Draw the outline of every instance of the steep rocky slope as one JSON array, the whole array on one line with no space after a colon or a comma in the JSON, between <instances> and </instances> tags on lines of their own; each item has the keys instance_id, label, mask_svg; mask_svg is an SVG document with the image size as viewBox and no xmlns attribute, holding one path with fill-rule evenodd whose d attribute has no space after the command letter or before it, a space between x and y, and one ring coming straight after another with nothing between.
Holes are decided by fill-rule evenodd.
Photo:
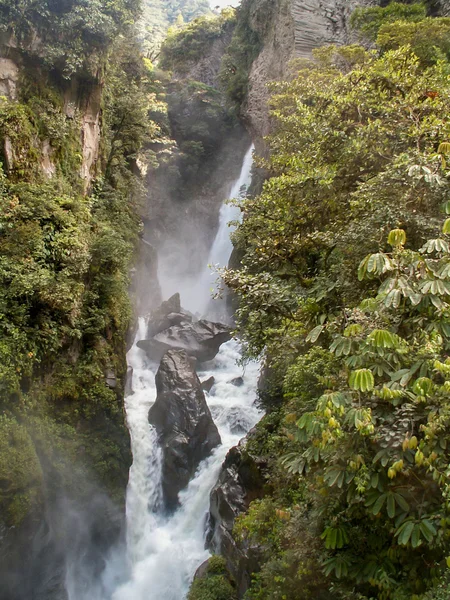
<instances>
[{"instance_id":1,"label":"steep rocky slope","mask_svg":"<svg viewBox=\"0 0 450 600\"><path fill-rule=\"evenodd\" d=\"M243 4L248 8L250 28L257 33L261 41L262 49L252 66L249 77L249 90L247 99L243 109L243 114L253 137L259 139L270 132L270 122L268 114L269 83L287 77L289 73L289 62L296 58L309 58L313 49L329 43L341 44L348 43L353 37L349 24L349 17L356 6L369 6L378 4L377 0L353 0L349 2L344 0L278 0L274 2L270 0L257 1L253 0L244 0Z\"/></svg>"}]
</instances>

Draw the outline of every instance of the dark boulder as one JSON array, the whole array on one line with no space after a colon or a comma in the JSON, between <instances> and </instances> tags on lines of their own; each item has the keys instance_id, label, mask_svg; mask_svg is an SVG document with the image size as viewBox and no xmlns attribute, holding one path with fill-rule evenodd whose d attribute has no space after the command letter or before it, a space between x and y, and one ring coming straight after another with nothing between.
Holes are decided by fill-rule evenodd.
<instances>
[{"instance_id":1,"label":"dark boulder","mask_svg":"<svg viewBox=\"0 0 450 600\"><path fill-rule=\"evenodd\" d=\"M148 340L141 340L137 342L137 346L141 349L144 350L148 358L152 361L157 363L161 361L166 352L172 349L170 345L163 342L158 341L153 338Z\"/></svg>"},{"instance_id":2,"label":"dark boulder","mask_svg":"<svg viewBox=\"0 0 450 600\"><path fill-rule=\"evenodd\" d=\"M199 380L195 370L195 361L182 350L170 350L164 355L156 376L157 399L149 412L149 422L156 428L163 453L162 480L163 494L167 508L174 509L178 503L178 494L189 482L201 461L210 455L211 451L220 443L220 435L213 421Z\"/></svg>"},{"instance_id":3,"label":"dark boulder","mask_svg":"<svg viewBox=\"0 0 450 600\"><path fill-rule=\"evenodd\" d=\"M167 300L163 302L160 306L151 313L148 326L147 337L150 338L171 326L172 323L168 317L171 314L179 314L181 311L180 294L176 293Z\"/></svg>"},{"instance_id":4,"label":"dark boulder","mask_svg":"<svg viewBox=\"0 0 450 600\"><path fill-rule=\"evenodd\" d=\"M260 459L252 456L246 449L246 439L229 451L222 466L218 481L210 495L209 531L207 540L208 546L214 553L219 553L226 559L227 567L237 584L238 596L242 598L250 583L252 573L258 571L259 553L257 548L250 547L244 543L237 544L233 537L232 532L236 518L247 510L252 501L262 496L264 483L263 473L265 466ZM252 435L252 430L248 435Z\"/></svg>"},{"instance_id":5,"label":"dark boulder","mask_svg":"<svg viewBox=\"0 0 450 600\"><path fill-rule=\"evenodd\" d=\"M139 341L137 344L139 348L143 349L151 360L160 360L167 350L171 349L176 350L184 350L190 355L202 362L210 361L216 356L221 345L231 339L231 331L229 327L220 323L216 323L204 320L193 322L185 321L167 328L154 335L152 339Z\"/></svg>"},{"instance_id":6,"label":"dark boulder","mask_svg":"<svg viewBox=\"0 0 450 600\"><path fill-rule=\"evenodd\" d=\"M193 318L191 314L183 312L179 312L179 313L174 312L167 315L167 318L171 326L175 325L179 325L184 322L192 322Z\"/></svg>"},{"instance_id":7,"label":"dark boulder","mask_svg":"<svg viewBox=\"0 0 450 600\"><path fill-rule=\"evenodd\" d=\"M209 393L214 385L215 384L215 380L214 376L212 376L207 379L201 382L202 389L207 392Z\"/></svg>"},{"instance_id":8,"label":"dark boulder","mask_svg":"<svg viewBox=\"0 0 450 600\"><path fill-rule=\"evenodd\" d=\"M240 387L244 384L244 380L243 377L239 376L241 377L237 377L228 382L236 387Z\"/></svg>"}]
</instances>

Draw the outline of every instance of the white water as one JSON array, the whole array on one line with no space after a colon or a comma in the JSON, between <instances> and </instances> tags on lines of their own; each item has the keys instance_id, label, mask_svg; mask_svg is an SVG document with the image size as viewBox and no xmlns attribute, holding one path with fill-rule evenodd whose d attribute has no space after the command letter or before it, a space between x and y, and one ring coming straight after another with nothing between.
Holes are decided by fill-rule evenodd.
<instances>
[{"instance_id":1,"label":"white water","mask_svg":"<svg viewBox=\"0 0 450 600\"><path fill-rule=\"evenodd\" d=\"M209 494L217 479L221 465L229 449L240 441L261 416L254 404L259 367L256 363L248 365L244 373L237 363L240 357L239 344L233 340L222 346L217 356L198 374L201 380L214 376L215 383L207 399L213 418L220 432L222 443L209 458L202 462L187 488L180 493L180 508L169 517L164 512L161 500L161 454L154 431L148 423L148 410L156 398L155 377L157 365L151 364L143 351L134 344L128 354L128 364L133 368L132 387L133 393L126 398L127 419L131 435L133 458L127 496L127 558L129 569L127 580L117 587L109 597L113 600L183 600L186 596L190 583L197 568L210 554L205 548L205 528L209 505ZM197 312L204 312L210 301L209 290L215 279L207 265L196 281L183 281L181 290L179 281L171 282L166 275L162 282L165 286L166 297L177 291L181 291L183 306ZM227 264L232 250L228 221L240 219L240 210L225 203L220 212L219 229L207 263L223 266ZM233 197L239 196L242 186L249 185L252 156L252 147L246 155L240 177L231 190ZM147 323L141 318L135 342L145 338ZM242 375L245 383L239 388L229 381Z\"/></svg>"},{"instance_id":2,"label":"white water","mask_svg":"<svg viewBox=\"0 0 450 600\"><path fill-rule=\"evenodd\" d=\"M154 376L143 352L134 346L130 352L129 361L135 370L133 376L133 388L137 391L127 399L127 417L131 432L134 462L131 470L127 504L128 540L128 551L131 564L131 579L119 587L112 596L113 600L182 600L186 596L190 582L197 568L210 554L204 548L205 525L209 507L209 493L217 480L221 465L228 450L237 443L260 418L260 414L254 405L256 383L259 369L257 363L247 366L244 376L244 385L239 388L230 383L231 379L242 375L242 369L236 363L240 356L238 344L233 340L224 345L215 359L209 363L207 370L198 372L201 380L214 375L216 382L208 398L208 403L223 443L200 466L194 478L180 496L181 507L172 515L167 517L160 507L160 457L153 430L148 424L148 410L155 397ZM146 325L141 320L141 328Z\"/></svg>"}]
</instances>

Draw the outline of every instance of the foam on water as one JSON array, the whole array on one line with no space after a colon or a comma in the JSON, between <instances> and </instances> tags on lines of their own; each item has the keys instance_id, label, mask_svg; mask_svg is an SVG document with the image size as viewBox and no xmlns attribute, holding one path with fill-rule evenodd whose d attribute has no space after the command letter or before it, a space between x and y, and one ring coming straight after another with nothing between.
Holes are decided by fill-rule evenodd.
<instances>
[{"instance_id":1,"label":"foam on water","mask_svg":"<svg viewBox=\"0 0 450 600\"><path fill-rule=\"evenodd\" d=\"M184 600L195 571L210 554L205 548L206 519L208 514L210 491L215 484L223 461L229 449L237 444L261 417L255 403L259 364L249 363L244 372L238 363L241 354L238 342L233 340L223 345L214 360L204 365L199 374L201 380L214 376L215 383L210 393L205 393L213 418L219 430L222 442L207 459L202 462L187 488L180 493L180 507L172 514L167 516L162 501L161 475L162 455L155 430L148 423L148 412L156 398L155 376L158 366L150 362L144 351L137 347L137 342L146 338L148 324L145 318L140 318L134 343L127 356L128 365L133 369L130 393L125 400L128 427L130 431L133 460L129 478L126 512L127 522L126 544L113 549L105 559L104 572L93 581L82 581L76 568L67 567L66 588L70 600ZM205 263L205 268L195 281L170 281L170 273L165 273L162 280L166 298L176 291L181 292L183 307L204 314L210 302L210 289L215 277ZM229 221L240 218L240 209L224 203L220 213L219 229L207 262L223 266L227 264L232 249ZM238 196L242 187L249 184L252 161L252 147L245 156L241 173L232 190L232 196ZM243 377L243 384L238 387L230 382L237 377Z\"/></svg>"}]
</instances>

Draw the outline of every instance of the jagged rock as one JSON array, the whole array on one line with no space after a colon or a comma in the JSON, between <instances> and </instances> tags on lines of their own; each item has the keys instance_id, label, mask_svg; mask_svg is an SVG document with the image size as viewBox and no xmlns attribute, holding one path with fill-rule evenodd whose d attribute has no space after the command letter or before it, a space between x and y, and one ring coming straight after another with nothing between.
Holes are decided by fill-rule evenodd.
<instances>
[{"instance_id":1,"label":"jagged rock","mask_svg":"<svg viewBox=\"0 0 450 600\"><path fill-rule=\"evenodd\" d=\"M201 320L194 323L187 321L169 327L154 335L152 339L139 341L137 345L146 352L149 358L155 361L160 360L167 350L171 349L176 350L184 350L191 356L196 358L201 362L205 362L213 359L218 352L221 345L231 339L231 335L230 328L222 324Z\"/></svg>"},{"instance_id":2,"label":"jagged rock","mask_svg":"<svg viewBox=\"0 0 450 600\"><path fill-rule=\"evenodd\" d=\"M240 406L236 406L228 411L226 419L232 434L238 434L245 435L246 433L251 427L253 423L249 416Z\"/></svg>"},{"instance_id":3,"label":"jagged rock","mask_svg":"<svg viewBox=\"0 0 450 600\"><path fill-rule=\"evenodd\" d=\"M163 302L156 310L151 313L147 334L148 338L151 338L160 332L170 327L172 323L168 318L168 314L179 314L181 311L180 294L176 293L167 300Z\"/></svg>"},{"instance_id":4,"label":"jagged rock","mask_svg":"<svg viewBox=\"0 0 450 600\"><path fill-rule=\"evenodd\" d=\"M209 393L215 383L215 379L214 376L212 376L207 379L201 382L202 389L207 392Z\"/></svg>"},{"instance_id":5,"label":"jagged rock","mask_svg":"<svg viewBox=\"0 0 450 600\"><path fill-rule=\"evenodd\" d=\"M170 313L167 317L168 321L169 321L171 326L174 325L178 325L184 322L192 322L193 318L192 315L187 313L182 312L180 313Z\"/></svg>"},{"instance_id":6,"label":"jagged rock","mask_svg":"<svg viewBox=\"0 0 450 600\"><path fill-rule=\"evenodd\" d=\"M188 483L194 474L200 462L207 457L216 446L221 442L219 433L213 421L199 380L195 370L195 362L183 350L170 350L164 355L156 376L157 399L149 412L149 422L156 428L163 453L162 480L163 493L166 505L170 509L174 509L178 502L178 494Z\"/></svg>"},{"instance_id":7,"label":"jagged rock","mask_svg":"<svg viewBox=\"0 0 450 600\"><path fill-rule=\"evenodd\" d=\"M9 99L15 100L17 95L17 85L19 78L19 67L14 61L9 58L4 57L0 57L0 96L4 96Z\"/></svg>"},{"instance_id":8,"label":"jagged rock","mask_svg":"<svg viewBox=\"0 0 450 600\"><path fill-rule=\"evenodd\" d=\"M227 567L237 584L239 598L243 597L250 584L252 573L258 570L259 549L241 544L237 545L232 535L235 519L248 509L250 502L262 496L264 481L262 473L264 465L246 450L246 443L247 437L240 444L229 451L222 466L217 483L211 492L210 499L209 531L207 541L208 547L215 553L220 553L226 559ZM254 434L252 429L247 436Z\"/></svg>"},{"instance_id":9,"label":"jagged rock","mask_svg":"<svg viewBox=\"0 0 450 600\"><path fill-rule=\"evenodd\" d=\"M236 387L240 387L244 384L244 380L243 377L239 376L231 380L232 381L228 382Z\"/></svg>"},{"instance_id":10,"label":"jagged rock","mask_svg":"<svg viewBox=\"0 0 450 600\"><path fill-rule=\"evenodd\" d=\"M194 580L199 579L200 579L206 576L209 564L209 558L203 562L197 569L194 575Z\"/></svg>"}]
</instances>

